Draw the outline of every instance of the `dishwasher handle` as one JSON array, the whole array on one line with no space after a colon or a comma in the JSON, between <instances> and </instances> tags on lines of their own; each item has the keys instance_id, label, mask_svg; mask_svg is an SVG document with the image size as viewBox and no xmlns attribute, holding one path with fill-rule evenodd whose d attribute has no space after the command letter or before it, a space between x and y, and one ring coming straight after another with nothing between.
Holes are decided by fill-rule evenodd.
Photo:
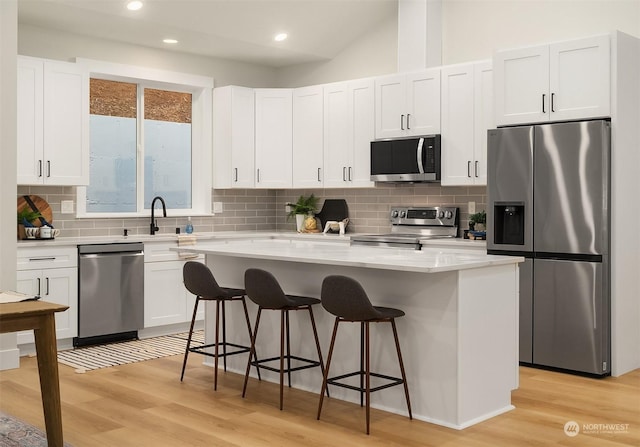
<instances>
[{"instance_id":1,"label":"dishwasher handle","mask_svg":"<svg viewBox=\"0 0 640 447\"><path fill-rule=\"evenodd\" d=\"M116 256L119 257L133 257L144 256L144 252L109 252L107 253L86 253L78 255L82 258L91 258L112 257Z\"/></svg>"},{"instance_id":2,"label":"dishwasher handle","mask_svg":"<svg viewBox=\"0 0 640 447\"><path fill-rule=\"evenodd\" d=\"M120 254L129 252L134 253L139 252L143 252L144 244L139 242L135 242L133 243L119 243L97 244L88 244L78 245L78 254L81 256L88 254L101 254L116 253Z\"/></svg>"}]
</instances>

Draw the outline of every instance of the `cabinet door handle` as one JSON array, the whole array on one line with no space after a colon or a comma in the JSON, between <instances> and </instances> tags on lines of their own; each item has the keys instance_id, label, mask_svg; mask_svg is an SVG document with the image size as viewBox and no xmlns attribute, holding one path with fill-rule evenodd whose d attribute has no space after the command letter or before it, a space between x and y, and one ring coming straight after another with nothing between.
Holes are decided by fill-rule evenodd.
<instances>
[{"instance_id":1,"label":"cabinet door handle","mask_svg":"<svg viewBox=\"0 0 640 447\"><path fill-rule=\"evenodd\" d=\"M49 296L49 289L50 291L49 284L49 277L46 277L46 291L45 295Z\"/></svg>"},{"instance_id":2,"label":"cabinet door handle","mask_svg":"<svg viewBox=\"0 0 640 447\"><path fill-rule=\"evenodd\" d=\"M402 114L401 117L401 130L404 130L404 114Z\"/></svg>"},{"instance_id":3,"label":"cabinet door handle","mask_svg":"<svg viewBox=\"0 0 640 447\"><path fill-rule=\"evenodd\" d=\"M478 161L475 161L475 177L477 178L479 177L478 173L478 169L479 163Z\"/></svg>"},{"instance_id":4,"label":"cabinet door handle","mask_svg":"<svg viewBox=\"0 0 640 447\"><path fill-rule=\"evenodd\" d=\"M351 181L352 181L352 168L350 165L348 168L348 180Z\"/></svg>"},{"instance_id":5,"label":"cabinet door handle","mask_svg":"<svg viewBox=\"0 0 640 447\"><path fill-rule=\"evenodd\" d=\"M467 172L468 170L468 177L471 178L471 161L468 161Z\"/></svg>"},{"instance_id":6,"label":"cabinet door handle","mask_svg":"<svg viewBox=\"0 0 640 447\"><path fill-rule=\"evenodd\" d=\"M259 184L260 180L260 170L258 167L257 172L257 181Z\"/></svg>"},{"instance_id":7,"label":"cabinet door handle","mask_svg":"<svg viewBox=\"0 0 640 447\"><path fill-rule=\"evenodd\" d=\"M238 180L238 168L234 168L234 181L237 182Z\"/></svg>"},{"instance_id":8,"label":"cabinet door handle","mask_svg":"<svg viewBox=\"0 0 640 447\"><path fill-rule=\"evenodd\" d=\"M29 258L29 261L47 261L54 260L57 258L53 257L36 257L34 258Z\"/></svg>"},{"instance_id":9,"label":"cabinet door handle","mask_svg":"<svg viewBox=\"0 0 640 447\"><path fill-rule=\"evenodd\" d=\"M343 181L346 181L346 167L343 166Z\"/></svg>"},{"instance_id":10,"label":"cabinet door handle","mask_svg":"<svg viewBox=\"0 0 640 447\"><path fill-rule=\"evenodd\" d=\"M319 166L317 169L317 179L319 183L321 180L321 169Z\"/></svg>"},{"instance_id":11,"label":"cabinet door handle","mask_svg":"<svg viewBox=\"0 0 640 447\"><path fill-rule=\"evenodd\" d=\"M37 278L38 286L38 291L37 295L40 296L41 294L41 279L39 278Z\"/></svg>"},{"instance_id":12,"label":"cabinet door handle","mask_svg":"<svg viewBox=\"0 0 640 447\"><path fill-rule=\"evenodd\" d=\"M43 175L43 165L42 160L38 160L38 173L39 171L38 177L42 177Z\"/></svg>"},{"instance_id":13,"label":"cabinet door handle","mask_svg":"<svg viewBox=\"0 0 640 447\"><path fill-rule=\"evenodd\" d=\"M551 93L551 112L554 112L555 114L554 103L555 93Z\"/></svg>"},{"instance_id":14,"label":"cabinet door handle","mask_svg":"<svg viewBox=\"0 0 640 447\"><path fill-rule=\"evenodd\" d=\"M410 114L407 114L406 124L407 130L410 130Z\"/></svg>"},{"instance_id":15,"label":"cabinet door handle","mask_svg":"<svg viewBox=\"0 0 640 447\"><path fill-rule=\"evenodd\" d=\"M545 102L546 94L542 94L542 113L546 113L545 108Z\"/></svg>"},{"instance_id":16,"label":"cabinet door handle","mask_svg":"<svg viewBox=\"0 0 640 447\"><path fill-rule=\"evenodd\" d=\"M47 177L51 177L51 165L50 160L47 160Z\"/></svg>"}]
</instances>

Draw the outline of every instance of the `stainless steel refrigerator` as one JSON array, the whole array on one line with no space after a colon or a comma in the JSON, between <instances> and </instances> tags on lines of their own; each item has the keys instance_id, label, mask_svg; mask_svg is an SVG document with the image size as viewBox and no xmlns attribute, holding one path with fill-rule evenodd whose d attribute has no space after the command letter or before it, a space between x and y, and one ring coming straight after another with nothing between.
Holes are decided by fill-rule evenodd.
<instances>
[{"instance_id":1,"label":"stainless steel refrigerator","mask_svg":"<svg viewBox=\"0 0 640 447\"><path fill-rule=\"evenodd\" d=\"M610 374L610 272L609 259L610 237L610 122L605 120L588 121L537 125L496 129L488 131L488 188L487 247L490 254L517 255L526 257L526 261L520 265L520 363L548 367L601 376Z\"/></svg>"}]
</instances>

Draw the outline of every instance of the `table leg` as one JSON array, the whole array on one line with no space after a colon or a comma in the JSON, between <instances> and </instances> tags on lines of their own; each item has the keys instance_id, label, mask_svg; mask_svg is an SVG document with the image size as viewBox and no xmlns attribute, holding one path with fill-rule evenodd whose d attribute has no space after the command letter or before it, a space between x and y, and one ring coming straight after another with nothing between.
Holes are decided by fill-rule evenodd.
<instances>
[{"instance_id":1,"label":"table leg","mask_svg":"<svg viewBox=\"0 0 640 447\"><path fill-rule=\"evenodd\" d=\"M41 316L41 324L34 331L43 407L48 445L50 447L63 447L63 437L60 398L59 380L57 360L57 348L55 328L55 318L53 313Z\"/></svg>"}]
</instances>

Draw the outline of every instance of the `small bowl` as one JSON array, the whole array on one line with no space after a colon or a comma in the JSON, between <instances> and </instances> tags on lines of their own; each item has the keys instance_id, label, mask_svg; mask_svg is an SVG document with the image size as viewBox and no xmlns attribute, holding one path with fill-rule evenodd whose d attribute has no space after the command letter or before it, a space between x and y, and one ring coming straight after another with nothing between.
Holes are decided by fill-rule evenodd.
<instances>
[{"instance_id":1,"label":"small bowl","mask_svg":"<svg viewBox=\"0 0 640 447\"><path fill-rule=\"evenodd\" d=\"M27 227L23 230L25 230L25 234L28 240L29 239L34 239L38 236L39 232L39 228L37 227Z\"/></svg>"}]
</instances>

